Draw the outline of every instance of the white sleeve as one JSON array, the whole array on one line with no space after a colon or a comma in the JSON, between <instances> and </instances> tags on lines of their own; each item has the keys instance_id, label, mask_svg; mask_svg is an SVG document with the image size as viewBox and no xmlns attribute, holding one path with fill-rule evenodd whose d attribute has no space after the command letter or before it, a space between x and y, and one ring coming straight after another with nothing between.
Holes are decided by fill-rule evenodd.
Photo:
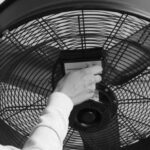
<instances>
[{"instance_id":1,"label":"white sleeve","mask_svg":"<svg viewBox=\"0 0 150 150\"><path fill-rule=\"evenodd\" d=\"M73 107L73 104L70 98L64 94L63 93L55 92L50 97L50 103L46 109L44 110L43 114L40 118L41 121L40 122L34 129L30 137L26 143L23 149L24 150L62 150L63 146L63 141L67 133L68 127L68 119L71 111Z\"/></svg>"},{"instance_id":2,"label":"white sleeve","mask_svg":"<svg viewBox=\"0 0 150 150\"><path fill-rule=\"evenodd\" d=\"M11 146L6 146L0 145L0 150L20 150L18 148Z\"/></svg>"}]
</instances>

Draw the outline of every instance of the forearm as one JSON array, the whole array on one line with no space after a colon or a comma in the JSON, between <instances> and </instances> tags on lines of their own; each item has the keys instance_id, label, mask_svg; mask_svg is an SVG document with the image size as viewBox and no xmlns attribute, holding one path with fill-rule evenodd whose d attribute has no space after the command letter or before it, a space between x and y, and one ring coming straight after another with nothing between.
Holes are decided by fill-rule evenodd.
<instances>
[{"instance_id":1,"label":"forearm","mask_svg":"<svg viewBox=\"0 0 150 150\"><path fill-rule=\"evenodd\" d=\"M68 125L68 118L73 107L73 105L70 99L65 95L61 93L55 93L51 95L50 99L50 103L43 113L43 114L40 118L41 122L36 126L27 142L26 143L23 149L24 150L39 150L37 149L44 150L53 150L51 149L58 150L62 150L63 142L64 139L67 133Z\"/></svg>"}]
</instances>

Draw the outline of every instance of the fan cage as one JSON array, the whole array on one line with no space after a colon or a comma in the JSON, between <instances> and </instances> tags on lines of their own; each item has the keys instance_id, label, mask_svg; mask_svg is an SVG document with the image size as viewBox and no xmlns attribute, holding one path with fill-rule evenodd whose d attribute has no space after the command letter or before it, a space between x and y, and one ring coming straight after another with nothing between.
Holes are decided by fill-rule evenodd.
<instances>
[{"instance_id":1,"label":"fan cage","mask_svg":"<svg viewBox=\"0 0 150 150\"><path fill-rule=\"evenodd\" d=\"M0 118L13 129L17 131L26 138L28 137L31 132L33 127L38 123L40 114L46 106L48 98L52 91L52 71L61 51L69 50L72 51L80 50L86 52L87 49L98 48L102 48L107 54L106 61L118 70L129 71L128 68L132 63L136 69L144 64L146 65L141 69L139 74L128 81L120 85L114 85L110 82L116 77L113 73L113 70L108 67L104 68L104 78L107 85L114 93L117 98L118 108L116 116L118 122L119 136L119 142L114 134L110 139L115 146L115 142L121 147L127 146L137 142L141 139L150 137L150 116L149 118L150 110L150 85L149 81L150 77L149 71L150 71L148 59L150 56L145 54L143 50L149 48L150 39L149 36L150 32L149 25L149 21L139 17L130 14L105 10L75 10L54 14L50 14L33 20L23 24L11 30L6 30L3 34L0 40L0 80ZM64 142L64 149L84 149L84 145L79 132L69 127L67 136ZM60 65L55 71L54 77L57 82L63 75ZM129 45L128 40L139 44L144 48L136 51L134 47ZM103 136L107 138L111 133L111 130L117 130L115 125L111 121L110 125L111 129L110 132ZM96 140L88 138L89 142L99 143L99 133ZM108 143L103 139L102 145ZM123 48L123 52L119 50ZM138 54L140 51L140 57ZM121 75L122 71L118 76Z\"/></svg>"}]
</instances>

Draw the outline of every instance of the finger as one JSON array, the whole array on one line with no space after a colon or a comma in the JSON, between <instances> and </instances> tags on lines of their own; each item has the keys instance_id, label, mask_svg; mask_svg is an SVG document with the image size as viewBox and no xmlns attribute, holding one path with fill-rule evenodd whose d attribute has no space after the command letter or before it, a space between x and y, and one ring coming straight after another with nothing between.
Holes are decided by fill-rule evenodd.
<instances>
[{"instance_id":1,"label":"finger","mask_svg":"<svg viewBox=\"0 0 150 150\"><path fill-rule=\"evenodd\" d=\"M102 72L102 67L97 65L90 67L84 69L85 72L91 74L96 75L97 74L101 74Z\"/></svg>"},{"instance_id":2,"label":"finger","mask_svg":"<svg viewBox=\"0 0 150 150\"><path fill-rule=\"evenodd\" d=\"M89 75L84 77L83 80L84 78L85 88L89 86L94 83L96 83L96 80L98 80L96 76L95 78L95 75L93 75L89 74Z\"/></svg>"},{"instance_id":3,"label":"finger","mask_svg":"<svg viewBox=\"0 0 150 150\"><path fill-rule=\"evenodd\" d=\"M92 92L94 95L96 88L96 84L94 84L90 85L90 86L89 90L90 88L89 92Z\"/></svg>"},{"instance_id":4,"label":"finger","mask_svg":"<svg viewBox=\"0 0 150 150\"><path fill-rule=\"evenodd\" d=\"M94 93L92 92L87 92L89 93L85 92L86 93L83 93L77 96L76 99L76 104L74 105L79 104L87 100L91 99L94 95Z\"/></svg>"},{"instance_id":5,"label":"finger","mask_svg":"<svg viewBox=\"0 0 150 150\"><path fill-rule=\"evenodd\" d=\"M93 84L99 83L102 79L103 78L99 75L89 75L84 79L85 81L85 86L87 86Z\"/></svg>"},{"instance_id":6,"label":"finger","mask_svg":"<svg viewBox=\"0 0 150 150\"><path fill-rule=\"evenodd\" d=\"M102 79L103 78L99 75L95 75L94 77L94 81L95 83L99 83Z\"/></svg>"}]
</instances>

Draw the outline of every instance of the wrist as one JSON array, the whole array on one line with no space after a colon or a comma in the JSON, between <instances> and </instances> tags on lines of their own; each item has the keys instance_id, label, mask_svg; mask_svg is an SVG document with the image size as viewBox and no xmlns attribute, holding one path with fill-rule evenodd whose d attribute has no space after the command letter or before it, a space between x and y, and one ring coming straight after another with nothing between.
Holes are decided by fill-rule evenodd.
<instances>
[{"instance_id":1,"label":"wrist","mask_svg":"<svg viewBox=\"0 0 150 150\"><path fill-rule=\"evenodd\" d=\"M55 92L57 91L53 92L49 98L49 101L48 106L47 106L45 111L48 112L52 111L50 110L52 109L56 109L60 111L67 117L69 117L71 110L72 112L73 107L73 103L70 97L65 94L61 92Z\"/></svg>"}]
</instances>

